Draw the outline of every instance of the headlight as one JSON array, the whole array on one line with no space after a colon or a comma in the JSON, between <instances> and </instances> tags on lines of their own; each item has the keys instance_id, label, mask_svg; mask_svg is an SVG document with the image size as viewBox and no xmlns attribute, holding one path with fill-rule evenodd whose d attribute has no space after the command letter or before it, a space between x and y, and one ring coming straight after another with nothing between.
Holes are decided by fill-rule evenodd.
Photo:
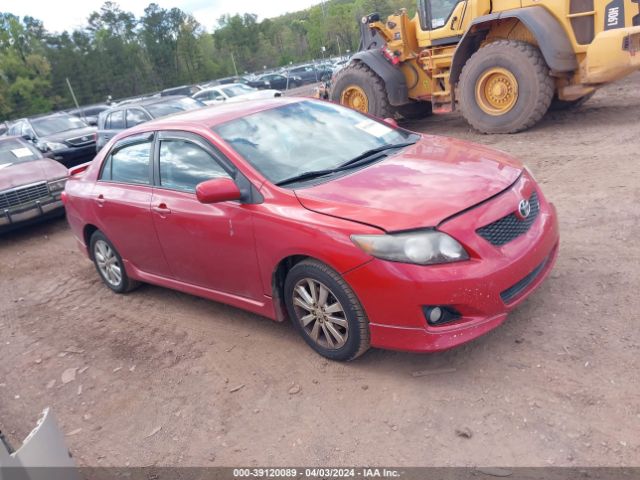
<instances>
[{"instance_id":1,"label":"headlight","mask_svg":"<svg viewBox=\"0 0 640 480\"><path fill-rule=\"evenodd\" d=\"M447 263L467 260L469 256L462 246L449 235L433 230L408 233L381 235L351 235L352 241L365 252L377 258L398 262L425 265Z\"/></svg>"},{"instance_id":2,"label":"headlight","mask_svg":"<svg viewBox=\"0 0 640 480\"><path fill-rule=\"evenodd\" d=\"M59 179L48 182L49 190L52 192L56 192L64 190L67 179L68 178L62 178L60 179Z\"/></svg>"},{"instance_id":3,"label":"headlight","mask_svg":"<svg viewBox=\"0 0 640 480\"><path fill-rule=\"evenodd\" d=\"M45 141L38 144L38 148L43 151L53 151L53 152L66 149L67 147L66 145L61 143Z\"/></svg>"}]
</instances>

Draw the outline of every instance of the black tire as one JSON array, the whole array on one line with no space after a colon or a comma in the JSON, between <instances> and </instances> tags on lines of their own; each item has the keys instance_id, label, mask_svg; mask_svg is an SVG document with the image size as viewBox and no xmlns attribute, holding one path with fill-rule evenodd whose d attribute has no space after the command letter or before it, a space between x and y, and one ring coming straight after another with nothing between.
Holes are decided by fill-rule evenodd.
<instances>
[{"instance_id":1,"label":"black tire","mask_svg":"<svg viewBox=\"0 0 640 480\"><path fill-rule=\"evenodd\" d=\"M364 354L370 348L370 339L368 319L355 293L340 275L328 266L316 260L304 260L293 267L289 272L286 278L284 288L284 296L287 309L290 318L295 327L308 345L321 355L329 359L339 361L350 361ZM327 331L320 325L319 332L320 336L317 341L312 338L312 333L307 330L301 321L303 308L294 306L294 294L298 285L303 284L309 279L325 286L329 291L326 301L332 303L329 308L333 307L336 303L331 301L336 300L342 312L328 315L339 315L341 320L346 320L347 327L346 334L346 339L343 345L338 348L331 348L321 343L324 339L326 344ZM311 323L307 326L312 329ZM332 324L334 328L337 324ZM340 331L344 335L345 331ZM314 324L318 323L317 319Z\"/></svg>"},{"instance_id":2,"label":"black tire","mask_svg":"<svg viewBox=\"0 0 640 480\"><path fill-rule=\"evenodd\" d=\"M466 63L462 71L458 90L460 107L465 118L475 129L483 133L515 133L530 128L542 118L549 108L554 94L555 86L547 65L541 53L537 47L522 41L501 40L489 44L479 49ZM479 106L476 97L476 85L486 71L495 67L505 69L515 77L518 85L518 95L515 105L503 115L493 115L487 113Z\"/></svg>"},{"instance_id":3,"label":"black tire","mask_svg":"<svg viewBox=\"0 0 640 480\"><path fill-rule=\"evenodd\" d=\"M397 113L403 118L407 120L416 120L420 119L425 118L432 115L432 104L429 102L416 102L418 101L397 107Z\"/></svg>"},{"instance_id":4,"label":"black tire","mask_svg":"<svg viewBox=\"0 0 640 480\"><path fill-rule=\"evenodd\" d=\"M594 91L576 100L570 101L561 100L556 97L555 96L551 104L550 109L554 111L560 111L573 109L578 107L582 105L592 98L596 91Z\"/></svg>"},{"instance_id":5,"label":"black tire","mask_svg":"<svg viewBox=\"0 0 640 480\"><path fill-rule=\"evenodd\" d=\"M384 82L375 72L362 62L357 61L352 63L338 72L335 77L331 93L331 100L341 104L342 93L351 86L356 86L361 88L364 92L367 98L368 104L368 110L365 112L382 119L394 117L395 110L389 102Z\"/></svg>"},{"instance_id":6,"label":"black tire","mask_svg":"<svg viewBox=\"0 0 640 480\"><path fill-rule=\"evenodd\" d=\"M95 231L91 237L90 242L90 254L99 275L105 285L115 292L121 294L126 293L131 291L139 286L139 282L130 279L127 274L122 259L120 255L113 245L103 233L99 231ZM108 278L99 264L100 254L99 247L106 244L113 253L114 258L120 270L120 280L114 283L114 277Z\"/></svg>"}]
</instances>

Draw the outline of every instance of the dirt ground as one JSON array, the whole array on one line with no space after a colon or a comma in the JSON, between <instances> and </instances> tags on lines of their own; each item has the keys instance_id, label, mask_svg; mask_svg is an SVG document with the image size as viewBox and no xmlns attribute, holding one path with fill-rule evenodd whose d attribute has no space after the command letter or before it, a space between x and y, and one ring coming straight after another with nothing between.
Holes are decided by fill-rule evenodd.
<instances>
[{"instance_id":1,"label":"dirt ground","mask_svg":"<svg viewBox=\"0 0 640 480\"><path fill-rule=\"evenodd\" d=\"M531 167L546 194L558 207L562 231L561 254L550 279L498 329L473 343L446 353L423 355L373 350L352 364L329 363L311 351L288 324L278 324L233 308L148 285L127 296L116 296L102 286L92 264L78 252L63 219L0 237L0 426L17 445L35 424L39 412L48 405L56 412L78 464L94 466L157 465L240 466L258 465L547 466L631 466L640 464L640 295L640 161L640 74L602 90L575 112L552 112L535 129L513 136L485 136L473 133L459 115L433 117L410 125L414 129L484 143L516 155ZM75 379L63 384L62 373L75 367ZM414 377L416 371L432 371L430 375Z\"/></svg>"}]
</instances>

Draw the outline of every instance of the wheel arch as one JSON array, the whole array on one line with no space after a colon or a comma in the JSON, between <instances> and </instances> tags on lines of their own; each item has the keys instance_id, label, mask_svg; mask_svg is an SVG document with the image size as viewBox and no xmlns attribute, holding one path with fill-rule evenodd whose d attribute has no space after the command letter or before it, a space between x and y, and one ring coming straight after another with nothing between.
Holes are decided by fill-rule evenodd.
<instances>
[{"instance_id":1,"label":"wheel arch","mask_svg":"<svg viewBox=\"0 0 640 480\"><path fill-rule=\"evenodd\" d=\"M405 76L400 69L395 67L385 58L380 49L374 49L356 53L351 60L361 62L365 64L377 75L381 78L384 83L389 102L393 106L398 106L403 105L409 102L408 89Z\"/></svg>"},{"instance_id":2,"label":"wheel arch","mask_svg":"<svg viewBox=\"0 0 640 480\"><path fill-rule=\"evenodd\" d=\"M560 22L548 11L542 5L519 9L491 14L477 18L472 23L460 42L454 54L450 75L450 83L455 86L459 81L463 66L470 57L480 48L481 44L495 23L500 20L511 19L516 19L528 29L536 40L539 48L547 64L552 71L559 72L573 72L579 67L570 41Z\"/></svg>"},{"instance_id":3,"label":"wheel arch","mask_svg":"<svg viewBox=\"0 0 640 480\"><path fill-rule=\"evenodd\" d=\"M90 243L91 238L94 233L100 229L92 224L86 224L83 229L83 239L90 259L93 260L93 254L91 250Z\"/></svg>"}]
</instances>

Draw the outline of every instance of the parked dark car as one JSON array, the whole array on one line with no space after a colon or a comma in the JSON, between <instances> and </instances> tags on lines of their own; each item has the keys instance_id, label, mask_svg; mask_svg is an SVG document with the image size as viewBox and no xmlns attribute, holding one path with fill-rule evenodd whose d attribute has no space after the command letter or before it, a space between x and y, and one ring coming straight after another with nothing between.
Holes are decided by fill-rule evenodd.
<instances>
[{"instance_id":1,"label":"parked dark car","mask_svg":"<svg viewBox=\"0 0 640 480\"><path fill-rule=\"evenodd\" d=\"M34 145L18 137L2 137L0 141L0 232L8 231L26 223L62 215L64 208L60 198L68 176L68 170L57 162L48 158L43 158L42 154Z\"/></svg>"},{"instance_id":2,"label":"parked dark car","mask_svg":"<svg viewBox=\"0 0 640 480\"><path fill-rule=\"evenodd\" d=\"M286 76L279 74L275 74L267 74L260 77L259 78L260 81L266 81L270 83L272 89L285 90L288 88L294 88L303 85L302 78L295 76L290 76L288 80Z\"/></svg>"},{"instance_id":3,"label":"parked dark car","mask_svg":"<svg viewBox=\"0 0 640 480\"><path fill-rule=\"evenodd\" d=\"M219 85L223 85L237 83L241 83L249 86L254 88L263 89L270 89L271 85L268 81L259 79L253 80L246 77L238 76L228 77L219 79L212 84Z\"/></svg>"},{"instance_id":4,"label":"parked dark car","mask_svg":"<svg viewBox=\"0 0 640 480\"><path fill-rule=\"evenodd\" d=\"M75 116L80 118L85 121L88 125L93 126L97 126L98 115L102 112L110 108L110 106L105 104L96 104L98 105L93 105L81 107L77 109L70 110L68 113Z\"/></svg>"},{"instance_id":5,"label":"parked dark car","mask_svg":"<svg viewBox=\"0 0 640 480\"><path fill-rule=\"evenodd\" d=\"M2 136L6 134L9 128L6 122L0 122L0 136Z\"/></svg>"},{"instance_id":6,"label":"parked dark car","mask_svg":"<svg viewBox=\"0 0 640 480\"><path fill-rule=\"evenodd\" d=\"M45 154L69 168L92 160L95 155L96 133L96 128L88 125L78 117L65 113L58 113L41 116L21 119L11 124L9 130L8 135L21 137L29 141Z\"/></svg>"},{"instance_id":7,"label":"parked dark car","mask_svg":"<svg viewBox=\"0 0 640 480\"><path fill-rule=\"evenodd\" d=\"M169 96L176 96L180 95L189 97L197 93L202 88L196 85L185 85L183 86L176 87L165 89L160 92L160 96L164 97Z\"/></svg>"},{"instance_id":8,"label":"parked dark car","mask_svg":"<svg viewBox=\"0 0 640 480\"><path fill-rule=\"evenodd\" d=\"M326 76L330 77L332 73L332 70L324 66L316 66L312 64L308 64L292 68L288 70L289 76L298 77L300 78L303 84L316 83L321 82Z\"/></svg>"},{"instance_id":9,"label":"parked dark car","mask_svg":"<svg viewBox=\"0 0 640 480\"><path fill-rule=\"evenodd\" d=\"M121 131L157 118L185 111L192 110L206 106L203 102L188 97L180 96L174 96L170 97L156 97L134 103L128 103L116 106L99 114L98 123L97 141L95 146L96 151L100 151L103 146L106 145L111 138Z\"/></svg>"}]
</instances>

